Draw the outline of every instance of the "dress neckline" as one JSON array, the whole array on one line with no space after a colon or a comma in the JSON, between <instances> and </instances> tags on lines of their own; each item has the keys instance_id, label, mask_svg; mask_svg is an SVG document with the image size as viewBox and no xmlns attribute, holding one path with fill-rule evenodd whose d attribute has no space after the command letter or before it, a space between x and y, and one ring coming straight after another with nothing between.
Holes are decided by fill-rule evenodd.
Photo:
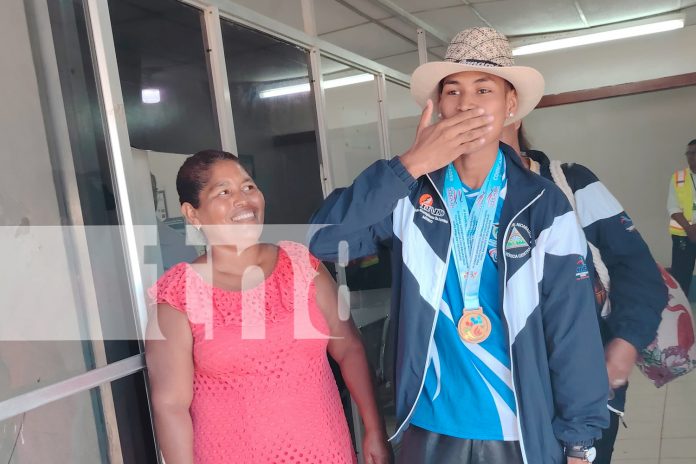
<instances>
[{"instance_id":1,"label":"dress neckline","mask_svg":"<svg viewBox=\"0 0 696 464\"><path fill-rule=\"evenodd\" d=\"M285 253L281 246L275 246L277 249L277 257L273 268L269 274L260 282L252 287L245 289L235 290L225 289L214 285L213 283L209 282L195 269L194 264L186 262L183 263L188 270L195 276L195 278L205 286L211 288L215 291L231 294L241 294L245 292L253 291L264 286L275 278L281 266L281 260L285 259Z\"/></svg>"}]
</instances>

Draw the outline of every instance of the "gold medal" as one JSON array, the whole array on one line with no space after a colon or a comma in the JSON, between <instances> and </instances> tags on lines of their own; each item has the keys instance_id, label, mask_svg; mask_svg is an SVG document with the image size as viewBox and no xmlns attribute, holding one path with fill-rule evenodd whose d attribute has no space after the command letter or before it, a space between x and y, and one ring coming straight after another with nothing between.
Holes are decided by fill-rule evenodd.
<instances>
[{"instance_id":1,"label":"gold medal","mask_svg":"<svg viewBox=\"0 0 696 464\"><path fill-rule=\"evenodd\" d=\"M478 344L486 340L489 336L492 330L490 320L483 312L482 306L472 310L464 310L463 314L458 323L458 332L461 339L466 342Z\"/></svg>"}]
</instances>

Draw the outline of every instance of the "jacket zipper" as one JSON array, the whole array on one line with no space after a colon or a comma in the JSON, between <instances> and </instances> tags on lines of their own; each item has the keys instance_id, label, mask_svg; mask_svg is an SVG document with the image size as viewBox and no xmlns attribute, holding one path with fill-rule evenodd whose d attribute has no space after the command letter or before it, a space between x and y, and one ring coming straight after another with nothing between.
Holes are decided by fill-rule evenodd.
<instances>
[{"instance_id":1,"label":"jacket zipper","mask_svg":"<svg viewBox=\"0 0 696 464\"><path fill-rule=\"evenodd\" d=\"M440 310L440 305L438 304L435 308L435 316L430 335L426 357L426 363L423 370L423 374L420 387L414 402L408 415L389 439L390 442L401 433L404 425L408 424L414 412L420 396L422 392L427 375L427 371L430 360L430 350L434 337L434 333L437 323ZM444 290L444 282L446 278L451 252L453 229L452 231L451 214L444 199L432 180L429 174L425 174L433 187L433 188L441 200L448 215L450 231L450 236L445 264L445 271L438 284L438 288L442 287Z\"/></svg>"},{"instance_id":2,"label":"jacket zipper","mask_svg":"<svg viewBox=\"0 0 696 464\"><path fill-rule=\"evenodd\" d=\"M516 407L516 419L518 427L519 443L524 464L528 464L523 438L522 425L521 425L519 404L514 377L514 365L512 349L512 342L509 336L509 328L508 330L508 338L510 362L512 389ZM544 194L545 190L543 190L523 208L515 214L506 227L503 237L503 241L507 237L510 227L518 216L533 204ZM501 309L504 316L504 302L506 299L507 275L508 267L504 247L503 248L503 261L505 266L503 284L503 306Z\"/></svg>"}]
</instances>

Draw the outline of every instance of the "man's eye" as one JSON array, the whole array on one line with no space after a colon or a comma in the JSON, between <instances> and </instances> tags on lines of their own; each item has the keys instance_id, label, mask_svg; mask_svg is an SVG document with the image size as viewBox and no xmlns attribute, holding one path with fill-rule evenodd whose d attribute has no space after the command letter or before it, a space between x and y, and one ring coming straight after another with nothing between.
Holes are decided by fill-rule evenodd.
<instances>
[{"instance_id":1,"label":"man's eye","mask_svg":"<svg viewBox=\"0 0 696 464\"><path fill-rule=\"evenodd\" d=\"M229 190L226 189L221 191L220 190L219 195L223 196L221 195L227 195L229 194Z\"/></svg>"},{"instance_id":2,"label":"man's eye","mask_svg":"<svg viewBox=\"0 0 696 464\"><path fill-rule=\"evenodd\" d=\"M243 187L244 192L245 191L249 191L254 189L255 187L256 186L249 184L251 185L247 185Z\"/></svg>"},{"instance_id":3,"label":"man's eye","mask_svg":"<svg viewBox=\"0 0 696 464\"><path fill-rule=\"evenodd\" d=\"M482 88L483 89L479 89L478 93L482 94L486 94L491 92L490 89Z\"/></svg>"},{"instance_id":4,"label":"man's eye","mask_svg":"<svg viewBox=\"0 0 696 464\"><path fill-rule=\"evenodd\" d=\"M455 89L451 89L453 90L449 90L445 93L447 93L447 95L459 95L459 91Z\"/></svg>"}]
</instances>

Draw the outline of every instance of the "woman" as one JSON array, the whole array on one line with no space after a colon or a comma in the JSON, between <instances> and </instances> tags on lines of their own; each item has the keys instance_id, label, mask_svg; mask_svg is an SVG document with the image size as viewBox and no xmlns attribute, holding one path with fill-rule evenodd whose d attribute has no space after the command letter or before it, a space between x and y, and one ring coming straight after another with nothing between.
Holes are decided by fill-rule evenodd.
<instances>
[{"instance_id":1,"label":"woman","mask_svg":"<svg viewBox=\"0 0 696 464\"><path fill-rule=\"evenodd\" d=\"M188 463L352 463L356 461L337 389L326 355L326 350L336 360L366 425L363 447L366 463L387 463L386 437L377 409L364 350L353 322L338 318L336 288L328 271L298 243L283 242L278 246L258 242L264 218L264 197L234 154L207 149L185 160L176 179L183 217L206 237L208 252L191 263L180 263L165 273L149 292L157 304L157 323L150 323L146 352L157 436L167 464ZM156 337L157 326L164 337Z\"/></svg>"}]
</instances>

